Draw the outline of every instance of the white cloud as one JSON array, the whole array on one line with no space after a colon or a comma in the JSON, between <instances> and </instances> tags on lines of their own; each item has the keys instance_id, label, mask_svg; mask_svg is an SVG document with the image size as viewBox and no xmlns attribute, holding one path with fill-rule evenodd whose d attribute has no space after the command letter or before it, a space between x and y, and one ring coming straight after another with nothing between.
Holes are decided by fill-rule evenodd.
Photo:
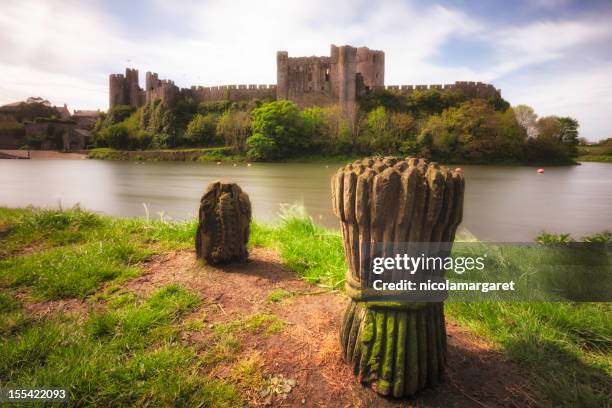
<instances>
[{"instance_id":1,"label":"white cloud","mask_svg":"<svg viewBox=\"0 0 612 408\"><path fill-rule=\"evenodd\" d=\"M514 104L526 104L532 106L540 116L551 115L571 116L577 118L581 124L581 134L593 140L608 137L612 134L612 128L607 120L607 106L612 106L612 63L602 58L596 45L612 37L612 28L606 19L589 17L581 20L536 22L522 26L506 28L498 30L491 29L484 35L490 35L496 47L495 62L490 68L486 77L494 81L502 88L504 97ZM586 54L590 56L588 61L582 58Z\"/></svg>"},{"instance_id":2,"label":"white cloud","mask_svg":"<svg viewBox=\"0 0 612 408\"><path fill-rule=\"evenodd\" d=\"M159 30L134 16L134 25L150 35L131 36L117 17L109 14L98 3L69 0L55 2L4 0L0 17L0 75L5 79L0 85L0 104L39 95L57 104L68 103L70 108L105 109L108 103L107 84L109 72L122 72L126 64L139 69L143 78L146 70L158 72L162 78L174 79L179 86L276 82L275 52L282 49L289 51L290 55L329 55L329 43L363 45L386 51L386 83L392 84L445 83L461 80L492 81L514 103L529 103L541 114L572 114L580 119L586 136L599 137L612 129L604 120L612 84L606 73L607 65L577 69L577 63L569 63L574 52L611 36L612 29L604 19L551 20L512 26L492 26L457 9L435 5L417 6L407 1L339 1L234 0L230 2L219 0L181 2L180 6L168 0L158 0L148 6L163 15L166 22ZM456 37L481 40L494 49L488 64L464 66L443 64L442 46ZM557 61L561 69L544 72L530 68ZM558 0L544 0L538 7L553 7ZM571 88L572 98L562 92Z\"/></svg>"},{"instance_id":3,"label":"white cloud","mask_svg":"<svg viewBox=\"0 0 612 408\"><path fill-rule=\"evenodd\" d=\"M540 9L553 10L562 8L566 6L570 3L570 0L530 0L528 3L529 6L534 9Z\"/></svg>"},{"instance_id":4,"label":"white cloud","mask_svg":"<svg viewBox=\"0 0 612 408\"><path fill-rule=\"evenodd\" d=\"M514 27L498 30L493 29L486 34L497 50L497 63L492 70L495 76L499 76L507 74L524 67L531 66L550 61L558 60L572 56L572 51L577 47L587 45L594 42L602 40L612 35L612 28L606 21L586 20L584 21L546 21L532 23L524 26Z\"/></svg>"},{"instance_id":5,"label":"white cloud","mask_svg":"<svg viewBox=\"0 0 612 408\"><path fill-rule=\"evenodd\" d=\"M562 72L553 76L544 73L514 78L504 81L505 97L509 99L515 104L525 104L533 107L539 116L555 115L575 117L581 125L580 132L594 140L612 137L612 128L610 127L609 108L612 104L612 79L610 75L612 71L612 62L596 66L586 66L581 70L573 70Z\"/></svg>"}]
</instances>

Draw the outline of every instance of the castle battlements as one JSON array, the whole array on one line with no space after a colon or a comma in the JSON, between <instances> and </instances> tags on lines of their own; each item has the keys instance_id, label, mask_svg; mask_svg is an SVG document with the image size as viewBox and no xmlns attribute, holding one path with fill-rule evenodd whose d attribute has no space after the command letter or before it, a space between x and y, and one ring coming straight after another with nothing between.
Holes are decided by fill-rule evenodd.
<instances>
[{"instance_id":1,"label":"castle battlements","mask_svg":"<svg viewBox=\"0 0 612 408\"><path fill-rule=\"evenodd\" d=\"M158 73L147 72L145 78L145 89L140 88L138 80L138 70L127 68L125 74L109 74L109 102L110 108L117 105L127 105L138 107L159 99L163 105L170 106L177 98L186 97L192 98L197 102L203 102L227 100L276 99L276 84L249 84L210 86L192 86L188 88L179 88L172 79L159 79Z\"/></svg>"},{"instance_id":2,"label":"castle battlements","mask_svg":"<svg viewBox=\"0 0 612 408\"><path fill-rule=\"evenodd\" d=\"M373 87L374 90L386 89L387 90L398 91L404 94L409 94L417 90L421 91L433 89L443 91L461 90L466 97L471 98L478 98L501 97L501 91L493 86L493 85L480 82L457 81L453 84L440 84L418 85L390 85Z\"/></svg>"},{"instance_id":3,"label":"castle battlements","mask_svg":"<svg viewBox=\"0 0 612 408\"><path fill-rule=\"evenodd\" d=\"M247 84L211 86L192 86L188 88L180 88L170 79L159 79L158 73L146 72L144 90L139 85L138 70L126 68L125 74L110 74L109 79L109 104L111 108L117 105L130 105L136 107L157 100L166 106L171 105L177 98L188 97L198 102L203 102L227 100L234 101L239 100L262 99L291 100L302 107L317 105L322 106L337 105L350 110L354 109L358 98L374 90L384 89L409 94L417 90L460 90L469 98L478 98L501 97L501 91L492 85L480 82L458 81L453 84L406 85L385 85L385 52L378 50L372 50L366 47L339 46L331 45L329 56L312 56L290 57L287 51L277 51L277 84Z\"/></svg>"}]
</instances>

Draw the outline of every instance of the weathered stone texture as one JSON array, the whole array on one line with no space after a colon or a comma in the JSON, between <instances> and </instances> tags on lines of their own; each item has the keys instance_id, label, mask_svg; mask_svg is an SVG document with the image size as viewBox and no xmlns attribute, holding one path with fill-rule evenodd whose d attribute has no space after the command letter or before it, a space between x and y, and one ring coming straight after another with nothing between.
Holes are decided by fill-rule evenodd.
<instances>
[{"instance_id":1,"label":"weathered stone texture","mask_svg":"<svg viewBox=\"0 0 612 408\"><path fill-rule=\"evenodd\" d=\"M196 254L198 258L204 259L211 264L219 264L233 262L245 262L248 256L247 246L250 230L250 223L252 214L250 201L248 195L242 191L240 187L234 183L215 182L210 184L201 199L199 211L199 220L195 242Z\"/></svg>"},{"instance_id":2,"label":"weathered stone texture","mask_svg":"<svg viewBox=\"0 0 612 408\"><path fill-rule=\"evenodd\" d=\"M350 46L339 46L331 45L330 57L289 57L287 51L278 51L277 56L277 99L287 99L295 102L302 107L316 105L339 105L344 108L351 108L355 103L360 91L369 90L371 86L384 85L384 52L371 50L365 47L357 48ZM359 89L359 80L364 85L363 90Z\"/></svg>"},{"instance_id":3,"label":"weathered stone texture","mask_svg":"<svg viewBox=\"0 0 612 408\"><path fill-rule=\"evenodd\" d=\"M180 88L170 80L160 80L157 73L146 72L145 88L141 89L138 82L138 70L127 69L125 74L111 74L109 81L109 104L111 108L116 105L129 105L137 107L155 100L160 100L163 105L170 106L177 98L189 97L198 102L230 100L268 99L287 100L295 101L300 107L338 105L346 112L354 111L357 99L368 92L385 87L385 52L378 50L371 50L366 47L339 46L331 45L330 56L290 57L287 51L278 51L276 56L277 62L277 84L267 85L228 85L207 87L195 86L188 88ZM500 96L500 92L491 85L478 82L463 82L459 81L454 84L443 85L391 85L386 88L408 93L416 89L460 89L470 98L486 98L494 96Z\"/></svg>"},{"instance_id":4,"label":"weathered stone texture","mask_svg":"<svg viewBox=\"0 0 612 408\"><path fill-rule=\"evenodd\" d=\"M378 393L396 397L409 396L428 386L434 386L442 379L446 361L446 335L442 302L373 302L364 300L364 293L375 278L370 271L370 261L375 256L393 256L377 252L404 242L421 243L424 252L437 251L440 242L452 243L458 226L462 220L464 185L462 176L436 164L412 158L387 157L359 160L340 169L332 179L332 198L334 211L341 223L348 269L346 277L346 290L351 299L344 316L340 334L343 357L353 368L360 381L365 384L371 384Z\"/></svg>"}]
</instances>

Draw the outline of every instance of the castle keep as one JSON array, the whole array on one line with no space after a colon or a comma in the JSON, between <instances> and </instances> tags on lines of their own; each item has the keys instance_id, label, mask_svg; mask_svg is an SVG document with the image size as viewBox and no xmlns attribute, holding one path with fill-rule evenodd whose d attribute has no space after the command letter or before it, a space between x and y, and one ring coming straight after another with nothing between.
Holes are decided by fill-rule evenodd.
<instances>
[{"instance_id":1,"label":"castle keep","mask_svg":"<svg viewBox=\"0 0 612 408\"><path fill-rule=\"evenodd\" d=\"M197 102L230 100L269 99L293 101L301 107L314 106L338 105L348 111L352 111L359 97L378 89L388 89L408 94L416 90L436 89L440 90L459 89L469 98L478 98L501 97L500 91L490 84L457 81L453 84L417 85L384 85L385 55L383 51L371 50L366 47L339 46L331 45L330 56L290 57L286 51L277 51L277 85L228 85L207 87L195 86L188 88L180 88L170 80L160 80L157 73L146 72L145 89L140 88L137 70L127 68L125 74L111 74L109 80L109 106L126 105L137 107L159 99L163 105L169 106L178 98L191 98Z\"/></svg>"},{"instance_id":2,"label":"castle keep","mask_svg":"<svg viewBox=\"0 0 612 408\"><path fill-rule=\"evenodd\" d=\"M277 54L277 99L285 99L294 101L301 106L338 104L342 106L350 106L356 101L357 97L368 90L384 86L384 52L371 50L366 47L355 48L350 46L343 46L339 47L332 45L329 57L304 57L290 58L287 52L281 50Z\"/></svg>"}]
</instances>

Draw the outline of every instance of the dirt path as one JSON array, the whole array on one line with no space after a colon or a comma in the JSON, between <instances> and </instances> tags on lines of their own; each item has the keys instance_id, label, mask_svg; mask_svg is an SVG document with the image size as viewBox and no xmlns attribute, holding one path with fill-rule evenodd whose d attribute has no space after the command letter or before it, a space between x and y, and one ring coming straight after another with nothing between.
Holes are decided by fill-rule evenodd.
<instances>
[{"instance_id":1,"label":"dirt path","mask_svg":"<svg viewBox=\"0 0 612 408\"><path fill-rule=\"evenodd\" d=\"M199 264L191 251L177 252L158 257L148 264L146 273L128 283L128 288L144 295L160 286L172 283L179 283L200 293L205 302L202 310L195 313L196 319L199 312L208 324L236 320L255 313L275 314L285 323L281 332L263 336L251 334L242 339L244 346L240 353L248 355L254 352L263 357L265 374L296 380L296 385L284 400L277 398L272 400L272 406L333 407L513 407L538 406L527 387L525 378L520 375L515 367L491 347L451 322L447 324L449 351L449 364L446 382L434 390L428 390L416 398L403 401L384 399L358 383L346 364L340 358L338 334L339 322L348 298L337 292L326 292L297 278L295 274L282 267L274 251L256 248L252 251L249 264L216 268ZM206 343L207 333L193 333L188 340L195 343ZM269 295L272 290L288 296L277 302L271 302ZM263 400L255 398L252 405L265 405ZM226 375L223 370L217 370L216 375L220 377Z\"/></svg>"}]
</instances>

